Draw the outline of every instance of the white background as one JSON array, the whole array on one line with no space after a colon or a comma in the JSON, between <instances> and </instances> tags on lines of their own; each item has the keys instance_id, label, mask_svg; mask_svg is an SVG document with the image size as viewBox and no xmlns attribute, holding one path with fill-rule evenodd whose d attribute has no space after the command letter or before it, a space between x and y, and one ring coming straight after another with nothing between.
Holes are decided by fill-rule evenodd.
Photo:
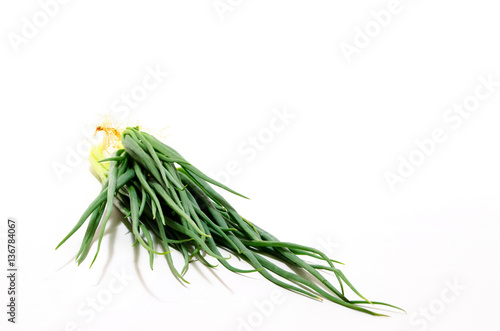
<instances>
[{"instance_id":1,"label":"white background","mask_svg":"<svg viewBox=\"0 0 500 331\"><path fill-rule=\"evenodd\" d=\"M370 13L388 9L390 1L220 1L231 9L221 14L211 1L117 1L70 1L60 6L45 23L39 1L3 1L0 6L0 107L2 114L1 266L6 269L6 218L15 217L18 223L18 324L6 323L7 281L0 277L1 330L79 330L133 330L140 327L216 330L364 330L496 330L499 285L500 151L499 86L457 125L444 118L449 108L466 100L472 102L481 77L500 82L499 6L495 1L402 1L383 28ZM237 276L220 267L212 271L199 264L192 265L186 277L192 284L184 287L176 281L162 258L156 259L154 272L148 269L147 253L131 248L132 238L115 214L95 265L89 270L90 258L78 267L72 261L79 247L83 229L57 251L53 248L65 236L101 187L89 172L86 157L74 156L102 115L111 113L122 124L137 124L161 136L201 170L220 176L229 164L236 168L228 184L252 199L229 198L241 213L283 240L314 246L347 264L341 269L367 298L402 306L409 314L391 313L391 318L375 318L326 302L321 303L278 289L257 275ZM396 175L402 158L422 156L414 140L427 140L437 128L448 138L434 146L410 175L405 174L392 190L385 177L388 171ZM137 91L151 69L170 73L133 109L115 111L121 95ZM292 113L287 124L269 127L277 111ZM250 154L249 138L261 136L260 150ZM279 297L266 316L255 308ZM341 50L347 43L356 48L358 52L347 58ZM358 31L373 28L365 46ZM41 27L28 33L34 15ZM92 299L98 300L98 311L86 305Z\"/></svg>"}]
</instances>

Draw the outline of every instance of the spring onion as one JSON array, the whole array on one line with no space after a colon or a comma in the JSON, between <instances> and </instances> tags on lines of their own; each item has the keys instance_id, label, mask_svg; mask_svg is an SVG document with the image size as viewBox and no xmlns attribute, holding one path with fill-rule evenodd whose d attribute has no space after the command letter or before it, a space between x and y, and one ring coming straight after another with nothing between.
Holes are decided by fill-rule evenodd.
<instances>
[{"instance_id":1,"label":"spring onion","mask_svg":"<svg viewBox=\"0 0 500 331\"><path fill-rule=\"evenodd\" d=\"M92 167L103 189L85 211L75 226L59 244L56 249L60 246L88 221L87 228L76 258L78 266L85 260L90 250L99 225L101 226L97 241L97 250L90 266L94 263L99 252L107 223L115 207L125 215L124 222L129 226L136 243L148 251L151 270L155 255L165 255L176 277L185 282L185 275L189 263L196 259L209 267L217 267L207 262L207 257L213 258L232 272L239 273L257 272L271 282L283 288L317 300L325 299L354 310L377 316L387 316L368 309L365 305L380 305L401 309L382 302L369 301L359 292L336 266L339 262L332 260L322 252L314 248L289 242L282 242L266 231L241 216L212 186L216 186L239 196L245 197L209 177L183 158L177 151L137 127L129 127L121 132L113 131L114 136L119 139L118 147L109 157L105 157L103 144L93 147L90 158ZM184 265L180 272L174 265L171 254L172 248L182 253ZM247 262L250 268L246 270L234 267L226 251ZM331 271L340 285L337 289L319 270ZM362 300L352 301L345 296L344 285L351 289ZM307 262L300 256L307 256L317 261L316 263ZM158 252L153 246L157 241L164 251Z\"/></svg>"}]
</instances>

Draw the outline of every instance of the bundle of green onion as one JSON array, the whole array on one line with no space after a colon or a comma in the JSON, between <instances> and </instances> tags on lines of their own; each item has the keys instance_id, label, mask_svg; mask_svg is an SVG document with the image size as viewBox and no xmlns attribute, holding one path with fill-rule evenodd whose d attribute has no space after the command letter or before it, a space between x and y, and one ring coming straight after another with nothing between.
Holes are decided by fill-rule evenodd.
<instances>
[{"instance_id":1,"label":"bundle of green onion","mask_svg":"<svg viewBox=\"0 0 500 331\"><path fill-rule=\"evenodd\" d=\"M188 162L176 151L145 132L140 131L137 127L128 127L121 134L121 146L108 158L104 158L102 147L93 149L91 157L92 165L103 185L101 192L85 211L76 225L56 248L60 246L90 218L84 238L76 258L78 264L82 263L88 254L99 224L101 228L93 264L99 252L106 225L115 206L123 213L136 241L149 252L151 269L155 254L164 255L176 276L183 281L189 263L195 258L210 267L215 267L205 259L207 255L217 260L226 268L236 273L257 272L270 281L283 288L319 300L325 299L349 308L373 315L386 316L367 309L359 304L376 304L398 308L388 304L369 301L358 292L334 263L341 263L330 259L318 249L282 241L239 215L236 211L210 184L215 185L232 193L242 196L224 185L210 178ZM246 261L253 268L245 270L234 267L222 253L221 248ZM184 268L179 272L174 266L170 252L172 247L184 256ZM332 271L339 283L340 290L333 286L318 270ZM345 296L343 283L362 299L357 301L348 300ZM306 256L324 264L308 263L298 256ZM155 241L161 242L163 252L156 251L153 245ZM283 262L279 266L276 261Z\"/></svg>"}]
</instances>

